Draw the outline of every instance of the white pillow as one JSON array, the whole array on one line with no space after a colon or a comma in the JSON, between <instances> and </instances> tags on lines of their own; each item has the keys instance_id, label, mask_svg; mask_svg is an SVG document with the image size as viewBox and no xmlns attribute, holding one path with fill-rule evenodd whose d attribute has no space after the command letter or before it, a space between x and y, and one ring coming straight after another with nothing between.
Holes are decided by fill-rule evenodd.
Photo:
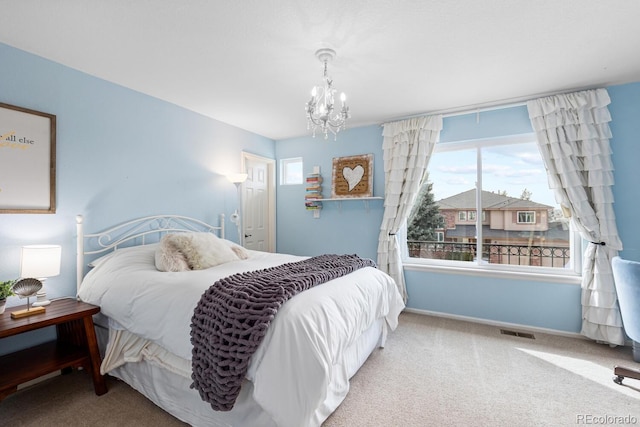
<instances>
[{"instance_id":1,"label":"white pillow","mask_svg":"<svg viewBox=\"0 0 640 427\"><path fill-rule=\"evenodd\" d=\"M116 252L123 253L133 254L139 252L145 252L151 249L155 250L157 243L152 243L154 244L142 245L121 248L112 250L112 251L93 260L88 263L88 267L93 268L97 267L107 261L114 256Z\"/></svg>"},{"instance_id":2,"label":"white pillow","mask_svg":"<svg viewBox=\"0 0 640 427\"><path fill-rule=\"evenodd\" d=\"M163 236L155 253L155 266L159 271L168 272L172 272L187 271L191 269L184 254L180 250L174 239L169 236L173 236L172 234L168 234Z\"/></svg>"},{"instance_id":3,"label":"white pillow","mask_svg":"<svg viewBox=\"0 0 640 427\"><path fill-rule=\"evenodd\" d=\"M88 267L93 268L94 268L100 265L106 261L112 256L113 252L111 252L107 254L99 257L93 260L88 263Z\"/></svg>"},{"instance_id":4,"label":"white pillow","mask_svg":"<svg viewBox=\"0 0 640 427\"><path fill-rule=\"evenodd\" d=\"M239 245L234 242L224 239L223 240L233 251L238 257L239 259L244 260L249 258L249 252L243 247Z\"/></svg>"},{"instance_id":5,"label":"white pillow","mask_svg":"<svg viewBox=\"0 0 640 427\"><path fill-rule=\"evenodd\" d=\"M183 258L189 269L195 270L204 269L228 262L235 261L240 259L234 250L223 240L211 233L205 232L194 232L192 233L181 233L167 234L161 239L160 246L156 254L156 267L162 271L185 271L180 269L169 270L169 268L184 268ZM162 258L166 255L166 259Z\"/></svg>"}]
</instances>

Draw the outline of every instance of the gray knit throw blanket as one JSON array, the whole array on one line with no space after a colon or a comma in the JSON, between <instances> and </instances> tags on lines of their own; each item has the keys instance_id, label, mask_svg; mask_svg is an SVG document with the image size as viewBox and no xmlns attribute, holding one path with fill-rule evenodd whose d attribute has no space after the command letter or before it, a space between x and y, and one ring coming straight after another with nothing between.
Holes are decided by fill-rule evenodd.
<instances>
[{"instance_id":1,"label":"gray knit throw blanket","mask_svg":"<svg viewBox=\"0 0 640 427\"><path fill-rule=\"evenodd\" d=\"M235 274L214 283L202 296L194 312L191 324L192 362L192 387L197 389L203 401L209 402L214 410L227 411L232 409L246 375L251 358L264 337L268 327L280 306L297 294L312 287L368 266L377 267L372 260L360 258L356 255L323 255L256 271Z\"/></svg>"}]
</instances>

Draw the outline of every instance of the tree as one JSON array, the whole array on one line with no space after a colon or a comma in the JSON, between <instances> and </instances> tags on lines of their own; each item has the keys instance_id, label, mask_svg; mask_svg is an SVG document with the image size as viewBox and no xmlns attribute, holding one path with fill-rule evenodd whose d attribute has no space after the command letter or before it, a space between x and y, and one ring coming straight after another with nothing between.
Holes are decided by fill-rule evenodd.
<instances>
[{"instance_id":1,"label":"tree","mask_svg":"<svg viewBox=\"0 0 640 427\"><path fill-rule=\"evenodd\" d=\"M529 201L531 200L532 192L528 190L527 189L527 188L524 188L520 197L520 199Z\"/></svg>"},{"instance_id":2,"label":"tree","mask_svg":"<svg viewBox=\"0 0 640 427\"><path fill-rule=\"evenodd\" d=\"M444 228L444 219L440 213L439 207L435 202L432 190L433 183L425 182L420 189L408 220L407 231L407 240L424 241L432 241L437 240L435 230Z\"/></svg>"}]
</instances>

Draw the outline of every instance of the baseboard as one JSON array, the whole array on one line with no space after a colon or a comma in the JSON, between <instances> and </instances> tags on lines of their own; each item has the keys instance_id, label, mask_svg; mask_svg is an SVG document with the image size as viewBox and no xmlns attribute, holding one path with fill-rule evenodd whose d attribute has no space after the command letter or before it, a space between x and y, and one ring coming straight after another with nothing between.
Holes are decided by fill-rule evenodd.
<instances>
[{"instance_id":1,"label":"baseboard","mask_svg":"<svg viewBox=\"0 0 640 427\"><path fill-rule=\"evenodd\" d=\"M534 327L527 325L497 321L473 317L433 311L410 308L406 308L402 311L410 313L432 316L481 324L507 329L516 329L525 332L537 332L552 335L567 337L572 338L589 339L582 334L546 328Z\"/></svg>"}]
</instances>

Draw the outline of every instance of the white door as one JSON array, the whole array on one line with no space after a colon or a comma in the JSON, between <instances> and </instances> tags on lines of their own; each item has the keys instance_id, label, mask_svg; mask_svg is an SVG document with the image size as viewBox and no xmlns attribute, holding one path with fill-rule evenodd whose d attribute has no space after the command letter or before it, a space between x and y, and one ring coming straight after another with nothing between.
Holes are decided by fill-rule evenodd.
<instances>
[{"instance_id":1,"label":"white door","mask_svg":"<svg viewBox=\"0 0 640 427\"><path fill-rule=\"evenodd\" d=\"M243 239L243 245L248 249L271 252L275 251L275 160L266 158L243 152L243 169L248 175L247 179L243 184L243 219L242 223Z\"/></svg>"}]
</instances>

